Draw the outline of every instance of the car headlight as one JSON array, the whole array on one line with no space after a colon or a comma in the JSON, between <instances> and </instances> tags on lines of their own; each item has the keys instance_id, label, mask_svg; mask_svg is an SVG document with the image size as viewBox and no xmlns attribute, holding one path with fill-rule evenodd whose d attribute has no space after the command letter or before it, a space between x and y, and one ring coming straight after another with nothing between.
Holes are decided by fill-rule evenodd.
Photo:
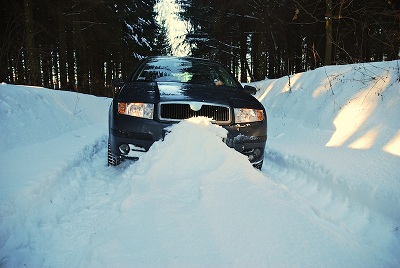
<instances>
[{"instance_id":1,"label":"car headlight","mask_svg":"<svg viewBox=\"0 0 400 268\"><path fill-rule=\"evenodd\" d=\"M263 110L254 109L242 108L234 108L235 122L236 123L246 123L262 121L264 120L264 114Z\"/></svg>"},{"instance_id":2,"label":"car headlight","mask_svg":"<svg viewBox=\"0 0 400 268\"><path fill-rule=\"evenodd\" d=\"M154 108L154 104L146 103L131 103L119 102L118 105L118 113L120 114L150 119L153 119Z\"/></svg>"}]
</instances>

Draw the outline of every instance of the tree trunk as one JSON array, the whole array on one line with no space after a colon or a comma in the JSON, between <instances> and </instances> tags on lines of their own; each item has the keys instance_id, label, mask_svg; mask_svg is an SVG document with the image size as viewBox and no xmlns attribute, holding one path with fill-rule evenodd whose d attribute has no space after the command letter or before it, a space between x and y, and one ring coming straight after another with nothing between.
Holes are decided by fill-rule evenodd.
<instances>
[{"instance_id":1,"label":"tree trunk","mask_svg":"<svg viewBox=\"0 0 400 268\"><path fill-rule=\"evenodd\" d=\"M106 77L106 89L105 96L112 97L112 84L113 70L113 66L114 64L112 60L111 59L108 59L107 63L106 61L106 71L105 69Z\"/></svg>"},{"instance_id":2,"label":"tree trunk","mask_svg":"<svg viewBox=\"0 0 400 268\"><path fill-rule=\"evenodd\" d=\"M246 60L247 44L246 35L244 31L241 31L240 46L240 61L241 65L240 67L241 71L240 80L242 82L247 82L246 64Z\"/></svg>"},{"instance_id":3,"label":"tree trunk","mask_svg":"<svg viewBox=\"0 0 400 268\"><path fill-rule=\"evenodd\" d=\"M43 50L42 49L41 65L42 69L42 73L43 77L42 86L46 88L54 88L52 87L54 86L50 85L50 81L52 81L52 71L51 73L52 66L51 51Z\"/></svg>"},{"instance_id":4,"label":"tree trunk","mask_svg":"<svg viewBox=\"0 0 400 268\"><path fill-rule=\"evenodd\" d=\"M57 50L55 49L54 49L52 54L53 60L53 67L54 71L53 76L55 77L54 88L54 89L58 89L60 88L59 73L59 69L57 63L59 59L57 54Z\"/></svg>"},{"instance_id":5,"label":"tree trunk","mask_svg":"<svg viewBox=\"0 0 400 268\"><path fill-rule=\"evenodd\" d=\"M333 35L332 20L333 13L332 10L332 0L326 0L326 7L327 5L326 14L326 37L325 56L325 65L331 65L332 63L332 46L333 40L332 33Z\"/></svg>"},{"instance_id":6,"label":"tree trunk","mask_svg":"<svg viewBox=\"0 0 400 268\"><path fill-rule=\"evenodd\" d=\"M90 80L92 89L91 94L98 96L104 96L105 91L105 87L104 85L105 81L104 74L104 64L100 58L99 59L99 54L102 54L100 53L93 53L92 56L91 65Z\"/></svg>"},{"instance_id":7,"label":"tree trunk","mask_svg":"<svg viewBox=\"0 0 400 268\"><path fill-rule=\"evenodd\" d=\"M2 78L3 80L1 81L9 81L9 83L14 83L16 82L14 78L14 77L18 78L18 73L14 73L11 67L9 67L14 65L12 64L14 63L13 59L8 58L7 61L7 66L9 66L7 69L2 72L1 80Z\"/></svg>"},{"instance_id":8,"label":"tree trunk","mask_svg":"<svg viewBox=\"0 0 400 268\"><path fill-rule=\"evenodd\" d=\"M24 84L26 81L26 70L23 65L24 59L26 55L23 53L19 53L19 54L15 59L17 63L16 62L17 68L17 78L16 82L19 84Z\"/></svg>"},{"instance_id":9,"label":"tree trunk","mask_svg":"<svg viewBox=\"0 0 400 268\"><path fill-rule=\"evenodd\" d=\"M65 89L67 88L67 78L66 57L67 46L66 43L66 25L64 13L64 2L60 0L58 10L58 46L59 62L60 84L60 88L64 90Z\"/></svg>"},{"instance_id":10,"label":"tree trunk","mask_svg":"<svg viewBox=\"0 0 400 268\"><path fill-rule=\"evenodd\" d=\"M68 76L68 80L67 89L71 91L75 91L76 84L75 71L75 58L74 41L74 37L72 25L73 24L68 21L66 21L66 36L67 36L66 40L67 60L68 68L67 72Z\"/></svg>"},{"instance_id":11,"label":"tree trunk","mask_svg":"<svg viewBox=\"0 0 400 268\"><path fill-rule=\"evenodd\" d=\"M40 85L40 68L38 52L36 48L35 39L35 28L33 19L32 0L24 0L25 23L26 39L26 50L27 56L28 62L27 60L28 75L28 79L27 83L31 85Z\"/></svg>"},{"instance_id":12,"label":"tree trunk","mask_svg":"<svg viewBox=\"0 0 400 268\"><path fill-rule=\"evenodd\" d=\"M261 75L263 76L260 78L265 79L268 75L268 57L269 59L267 34L263 29L262 31L262 35L261 39L262 45L259 49L260 59L260 68L262 72Z\"/></svg>"},{"instance_id":13,"label":"tree trunk","mask_svg":"<svg viewBox=\"0 0 400 268\"><path fill-rule=\"evenodd\" d=\"M76 22L74 25L74 31L76 39L75 41L76 49L76 55L77 77L77 91L83 93L90 94L89 79L89 67L88 58L89 58L86 40L81 30L80 23Z\"/></svg>"}]
</instances>

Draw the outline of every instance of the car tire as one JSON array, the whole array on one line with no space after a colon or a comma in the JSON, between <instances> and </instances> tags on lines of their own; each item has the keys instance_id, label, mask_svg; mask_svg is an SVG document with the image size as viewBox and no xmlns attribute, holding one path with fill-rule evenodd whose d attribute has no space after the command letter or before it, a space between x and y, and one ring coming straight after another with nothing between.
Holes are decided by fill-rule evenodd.
<instances>
[{"instance_id":1,"label":"car tire","mask_svg":"<svg viewBox=\"0 0 400 268\"><path fill-rule=\"evenodd\" d=\"M253 165L253 167L259 170L261 170L263 165L263 160L259 162L258 163Z\"/></svg>"},{"instance_id":2,"label":"car tire","mask_svg":"<svg viewBox=\"0 0 400 268\"><path fill-rule=\"evenodd\" d=\"M118 166L122 161L122 159L115 156L111 153L110 143L108 143L108 166Z\"/></svg>"}]
</instances>

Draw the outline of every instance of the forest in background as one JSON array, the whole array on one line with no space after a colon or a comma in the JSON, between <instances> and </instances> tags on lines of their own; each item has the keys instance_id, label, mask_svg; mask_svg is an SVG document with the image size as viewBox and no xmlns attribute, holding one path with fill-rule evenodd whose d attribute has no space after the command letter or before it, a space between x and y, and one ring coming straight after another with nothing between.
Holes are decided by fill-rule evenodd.
<instances>
[{"instance_id":1,"label":"forest in background","mask_svg":"<svg viewBox=\"0 0 400 268\"><path fill-rule=\"evenodd\" d=\"M143 56L165 54L171 53L166 29L157 23L154 8L157 0L145 0L137 1L115 0L6 0L2 1L0 27L1 34L0 49L0 82L41 86L51 88L75 91L89 94L107 96L112 95L111 85L113 77L126 77Z\"/></svg>"},{"instance_id":2,"label":"forest in background","mask_svg":"<svg viewBox=\"0 0 400 268\"><path fill-rule=\"evenodd\" d=\"M205 57L219 60L230 68L242 82L249 80L261 80L265 78L276 78L313 69L324 65L341 64L398 59L400 54L400 0L239 0L223 1L201 0L177 0L182 10L179 16L190 23L191 27L185 39L190 43L193 56Z\"/></svg>"},{"instance_id":3,"label":"forest in background","mask_svg":"<svg viewBox=\"0 0 400 268\"><path fill-rule=\"evenodd\" d=\"M326 65L399 59L400 49L400 0L228 0L224 1L200 0L175 0L180 7L179 16L188 26L185 42L190 46L189 56L208 58L221 62L231 70L242 82L281 77ZM103 96L112 96L111 84L114 77L126 77L142 56L172 54L167 29L157 22L155 8L158 0L21 0L2 0L0 9L0 82L41 86Z\"/></svg>"}]
</instances>

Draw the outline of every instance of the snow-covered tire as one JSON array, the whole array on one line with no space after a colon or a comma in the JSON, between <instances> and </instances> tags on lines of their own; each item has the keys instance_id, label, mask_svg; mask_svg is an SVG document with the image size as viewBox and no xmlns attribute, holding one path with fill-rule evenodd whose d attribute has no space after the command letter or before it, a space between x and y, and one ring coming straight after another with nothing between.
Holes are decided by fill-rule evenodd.
<instances>
[{"instance_id":1,"label":"snow-covered tire","mask_svg":"<svg viewBox=\"0 0 400 268\"><path fill-rule=\"evenodd\" d=\"M259 170L261 170L263 165L263 160L255 164L253 164L253 167Z\"/></svg>"},{"instance_id":2,"label":"snow-covered tire","mask_svg":"<svg viewBox=\"0 0 400 268\"><path fill-rule=\"evenodd\" d=\"M110 143L108 143L108 166L118 166L122 161L122 159L115 156L111 153Z\"/></svg>"}]
</instances>

